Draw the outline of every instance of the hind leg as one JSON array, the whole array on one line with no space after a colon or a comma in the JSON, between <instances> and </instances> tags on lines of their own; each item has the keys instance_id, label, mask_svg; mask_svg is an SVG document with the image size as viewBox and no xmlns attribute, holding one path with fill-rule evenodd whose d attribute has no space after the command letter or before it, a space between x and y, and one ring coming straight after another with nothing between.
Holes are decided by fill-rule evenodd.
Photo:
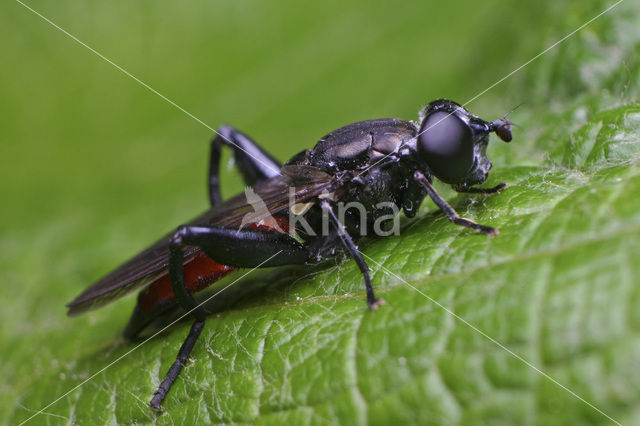
<instances>
[{"instance_id":1,"label":"hind leg","mask_svg":"<svg viewBox=\"0 0 640 426\"><path fill-rule=\"evenodd\" d=\"M158 388L149 404L154 410L162 411L161 404L180 372L195 344L204 326L204 321L209 313L199 304L188 290L184 282L183 251L184 246L197 246L208 256L226 265L236 267L255 268L305 263L310 257L309 251L300 243L286 234L262 229L247 229L239 230L216 226L185 226L178 229L170 241L169 276L172 289L180 306L195 319L188 335L180 349L177 357Z\"/></svg>"},{"instance_id":2,"label":"hind leg","mask_svg":"<svg viewBox=\"0 0 640 426\"><path fill-rule=\"evenodd\" d=\"M281 164L249 137L229 126L220 126L218 133L211 143L209 178L209 196L212 207L222 202L219 185L219 166L221 154L221 149L223 145L232 149L235 162L246 184L251 186L258 182L274 177L280 174Z\"/></svg>"}]
</instances>

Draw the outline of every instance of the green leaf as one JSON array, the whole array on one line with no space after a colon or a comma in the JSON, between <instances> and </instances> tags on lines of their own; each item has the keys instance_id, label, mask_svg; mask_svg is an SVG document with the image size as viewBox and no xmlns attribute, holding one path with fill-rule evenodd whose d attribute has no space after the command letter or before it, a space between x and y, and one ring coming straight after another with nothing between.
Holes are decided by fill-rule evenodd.
<instances>
[{"instance_id":1,"label":"green leaf","mask_svg":"<svg viewBox=\"0 0 640 426\"><path fill-rule=\"evenodd\" d=\"M68 165L46 174L50 151L21 112L7 109L7 135L25 135L27 148L2 146L3 159L32 154L34 175L2 188L9 206L0 243L2 279L0 417L12 425L32 417L38 423L103 424L107 423L400 424L572 424L640 423L640 358L640 201L639 4L624 2L523 70L509 86L487 94L484 109L509 94L514 102L528 101L512 115L517 126L512 144L493 143L488 151L494 163L489 185L507 181L509 188L495 196L458 195L439 187L461 215L501 229L493 239L453 226L427 201L416 219L402 221L402 235L368 242L361 247L372 270L374 286L387 303L375 312L367 309L361 275L353 262L341 260L309 268L280 268L227 277L215 289L232 284L209 303L219 312L209 319L190 361L166 398L162 415L152 412L146 404L174 359L190 325L184 321L138 347L117 337L134 302L131 298L84 317L66 320L62 307L77 291L162 232L157 223L170 226L205 206L197 170L205 170L205 158L197 164L175 144L194 122L165 122L179 112L162 110L161 101L133 87L107 65L93 71L101 77L65 78L63 86L83 88L90 82L111 107L122 105L101 84L127 87L144 107L137 123L115 110L109 117L123 120L122 131L95 118L98 106L67 99L56 116L57 87L47 88L41 105L11 85L22 81L16 73L1 89L17 105L31 105L52 116L52 136ZM109 29L95 29L53 9L42 12L117 52L150 81L156 78L171 90L174 82L161 68L147 69L140 61L134 32L117 48L109 38L121 17L129 29L149 19L141 34L156 34L168 50L194 64L165 64L177 75L203 81L212 66L225 63L196 58L207 45L190 27L228 36L230 62L237 68L248 56L234 56L234 47L255 54L255 70L222 102L207 103L189 83L184 99L206 112L228 110L242 119L251 92L243 91L246 83L263 102L281 94L285 106L271 105L251 125L276 139L303 136L312 141L326 126L362 118L358 114L381 114L415 107L411 85L424 80L411 66L426 70L425 59L409 56L417 47L398 45L415 37L429 47L418 24L431 15L417 4L394 9L352 7L335 16L330 6L313 5L314 10L240 11L225 5L231 23L250 22L237 34L214 12L218 28L198 19L198 8L173 16L159 6L149 6L159 18L138 9L124 17L110 9L98 9ZM451 47L443 75L443 88L465 98L479 90L468 77L471 70L486 66L487 85L603 10L609 4L595 0L570 7L490 6L462 18L461 39L485 40L488 47L460 47L439 33L443 44L432 55ZM22 20L39 32L34 40L52 45L51 68L75 73L79 63L92 68L99 59L78 47L72 65L56 58L73 43L21 9L10 9L17 23L6 22L10 33ZM282 68L241 35L290 48L270 51L301 72L277 77ZM170 15L191 45L186 50L154 26ZM84 151L84 120L71 120L73 108L106 134ZM381 83L389 70L370 67L379 62L400 68L405 54L410 60L399 81ZM303 95L325 102L325 90L332 102L306 112L295 106ZM197 134L188 134L192 149L204 154L207 131ZM324 24L311 31L295 22L310 12ZM516 35L506 38L477 20L490 18ZM159 123L163 154L152 154L155 138L145 132ZM314 118L298 134L286 127L310 113ZM89 164L93 156L101 160L86 169L73 167L78 149ZM349 87L361 77L366 89L379 88L374 96ZM5 176L21 176L22 162L5 166ZM487 119L493 114L474 104L468 108ZM294 152L282 141L275 149L284 156ZM214 71L231 83L236 74L223 70ZM309 52L290 41L309 39ZM455 11L444 4L437 12L452 17ZM281 17L284 30L264 24ZM18 52L27 39L10 45L9 52ZM315 54L328 59L305 66ZM359 53L379 54L373 63ZM100 172L104 159L113 166ZM426 94L443 93L430 87ZM38 64L36 55L24 57Z\"/></svg>"}]
</instances>

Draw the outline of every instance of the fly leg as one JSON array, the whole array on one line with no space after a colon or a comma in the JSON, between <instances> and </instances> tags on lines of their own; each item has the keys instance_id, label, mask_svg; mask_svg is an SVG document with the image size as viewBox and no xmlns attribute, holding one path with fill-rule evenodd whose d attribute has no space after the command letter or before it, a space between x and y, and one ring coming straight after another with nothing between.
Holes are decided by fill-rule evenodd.
<instances>
[{"instance_id":1,"label":"fly leg","mask_svg":"<svg viewBox=\"0 0 640 426\"><path fill-rule=\"evenodd\" d=\"M336 228L341 241L343 245L355 261L364 277L367 300L367 303L370 308L374 310L384 303L384 299L377 299L372 285L368 266L362 256L353 240L346 230L344 226L339 220L329 202L325 200L323 201L321 206L328 214L331 221Z\"/></svg>"},{"instance_id":2,"label":"fly leg","mask_svg":"<svg viewBox=\"0 0 640 426\"><path fill-rule=\"evenodd\" d=\"M162 411L163 409L161 403L179 374L183 366L186 362L204 326L204 321L196 320L192 325L192 326L187 337L181 346L176 359L168 371L164 380L162 381L149 404L151 408L157 411Z\"/></svg>"},{"instance_id":3,"label":"fly leg","mask_svg":"<svg viewBox=\"0 0 640 426\"><path fill-rule=\"evenodd\" d=\"M233 150L233 154L235 162L246 184L250 186L260 181L280 175L281 164L249 137L229 126L221 126L211 143L210 156L209 183L209 196L212 207L222 202L219 185L219 166L221 155L221 149L224 144Z\"/></svg>"},{"instance_id":4,"label":"fly leg","mask_svg":"<svg viewBox=\"0 0 640 426\"><path fill-rule=\"evenodd\" d=\"M453 188L456 192L461 193L485 194L492 194L499 193L503 189L507 187L507 184L503 182L495 186L490 188L468 187L464 187L454 186Z\"/></svg>"},{"instance_id":5,"label":"fly leg","mask_svg":"<svg viewBox=\"0 0 640 426\"><path fill-rule=\"evenodd\" d=\"M414 179L422 185L426 190L428 194L439 208L443 211L446 217L454 224L470 228L490 236L494 236L498 233L498 229L478 224L468 219L459 217L458 213L442 198L424 175L417 170L414 174Z\"/></svg>"},{"instance_id":6,"label":"fly leg","mask_svg":"<svg viewBox=\"0 0 640 426\"><path fill-rule=\"evenodd\" d=\"M206 255L220 263L234 267L251 268L287 265L292 264L304 264L310 257L309 251L300 243L286 234L264 229L244 229L240 230L216 226L184 226L179 228L170 240L169 275L171 286L177 301L184 310L193 316L195 320L187 337L180 349L176 359L158 388L149 404L154 410L162 411L161 404L180 372L195 344L203 328L205 319L209 313L193 296L186 287L184 279L184 246L198 246Z\"/></svg>"}]
</instances>

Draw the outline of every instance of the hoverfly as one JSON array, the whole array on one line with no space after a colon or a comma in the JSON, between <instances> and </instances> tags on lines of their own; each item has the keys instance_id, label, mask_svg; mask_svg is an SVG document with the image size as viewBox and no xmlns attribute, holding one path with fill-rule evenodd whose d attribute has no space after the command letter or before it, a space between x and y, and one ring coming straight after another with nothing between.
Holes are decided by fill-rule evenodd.
<instances>
[{"instance_id":1,"label":"hoverfly","mask_svg":"<svg viewBox=\"0 0 640 426\"><path fill-rule=\"evenodd\" d=\"M246 135L228 126L222 126L211 144L209 179L210 210L163 238L98 281L68 304L68 315L74 316L104 305L139 288L138 303L124 334L132 340L167 310L179 306L193 317L194 322L173 364L148 405L162 411L161 404L199 337L209 312L197 302L193 295L236 269L314 263L333 256L339 251L345 252L355 260L363 276L368 306L375 309L383 302L375 297L367 266L356 245L362 227L371 227L375 218L388 211L388 207L379 208L380 202L397 207L408 217L414 216L427 194L452 222L491 236L498 230L461 217L432 187L433 176L450 185L457 192L489 194L496 193L505 187L504 183L491 188L476 187L486 181L491 165L486 153L490 133L495 132L505 143L512 140L512 124L506 117L490 122L484 121L453 101L442 99L431 102L422 109L419 122L390 118L363 121L349 124L326 135L311 149L301 151L283 165ZM223 202L219 191L219 164L222 146L231 148L237 166L252 195L267 209L267 215L246 224L245 219L256 212L255 204L248 199L249 191ZM366 217L364 223L352 214L345 219L336 214L336 204L343 201L362 203ZM290 229L292 214L307 217L307 230ZM324 233L318 231L325 218L330 223Z\"/></svg>"}]
</instances>

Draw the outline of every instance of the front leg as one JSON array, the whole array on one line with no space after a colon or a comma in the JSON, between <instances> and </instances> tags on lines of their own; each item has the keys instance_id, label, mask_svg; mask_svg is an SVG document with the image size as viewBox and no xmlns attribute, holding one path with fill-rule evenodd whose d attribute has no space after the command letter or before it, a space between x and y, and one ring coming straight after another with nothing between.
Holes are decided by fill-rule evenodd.
<instances>
[{"instance_id":1,"label":"front leg","mask_svg":"<svg viewBox=\"0 0 640 426\"><path fill-rule=\"evenodd\" d=\"M453 185L452 187L456 192L461 193L486 194L494 194L498 193L503 189L507 187L507 184L503 182L493 187L489 188L467 187Z\"/></svg>"},{"instance_id":2,"label":"front leg","mask_svg":"<svg viewBox=\"0 0 640 426\"><path fill-rule=\"evenodd\" d=\"M414 179L424 187L428 194L436 204L445 214L448 219L455 224L473 229L489 236L494 236L499 232L498 229L483 225L478 224L470 220L460 217L456 211L442 198L424 175L417 170L414 174Z\"/></svg>"},{"instance_id":3,"label":"front leg","mask_svg":"<svg viewBox=\"0 0 640 426\"><path fill-rule=\"evenodd\" d=\"M261 181L276 176L280 174L281 165L274 157L269 154L248 136L240 132L229 126L221 126L218 130L216 137L211 141L210 156L209 181L209 196L212 207L222 202L219 185L219 166L222 146L225 145L233 150L234 160L246 184L251 186Z\"/></svg>"}]
</instances>

